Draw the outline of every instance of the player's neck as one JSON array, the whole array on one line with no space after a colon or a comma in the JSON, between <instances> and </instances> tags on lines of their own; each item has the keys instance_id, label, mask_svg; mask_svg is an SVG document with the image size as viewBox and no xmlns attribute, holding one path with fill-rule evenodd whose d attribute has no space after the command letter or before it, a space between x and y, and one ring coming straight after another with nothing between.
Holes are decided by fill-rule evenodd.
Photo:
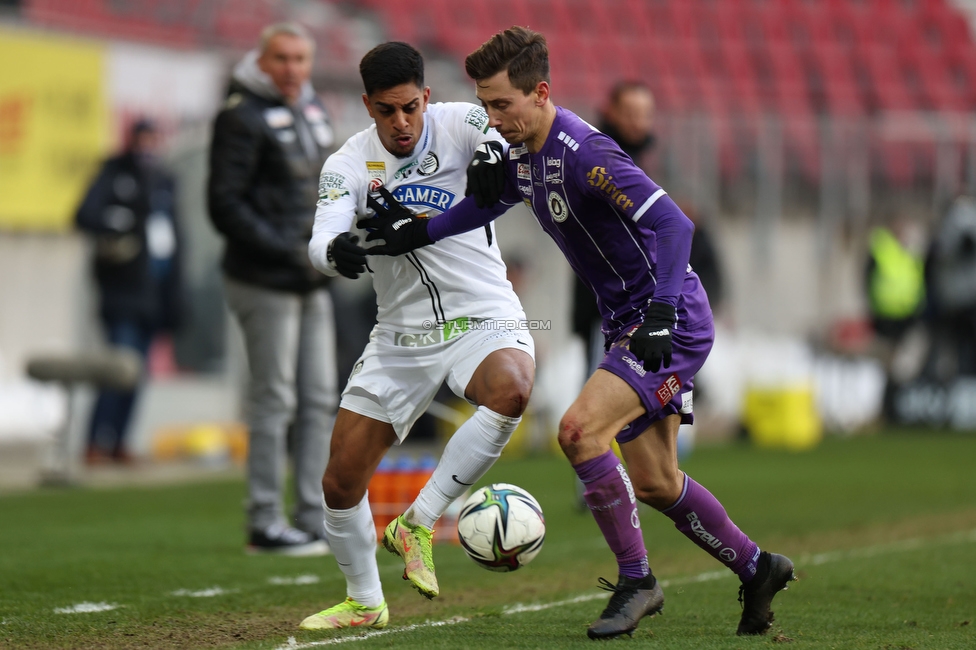
<instances>
[{"instance_id":1,"label":"player's neck","mask_svg":"<svg viewBox=\"0 0 976 650\"><path fill-rule=\"evenodd\" d=\"M556 115L556 107L551 101L547 101L543 109L544 112L541 118L538 130L529 138L525 141L525 145L529 153L534 154L541 150L547 139Z\"/></svg>"}]
</instances>

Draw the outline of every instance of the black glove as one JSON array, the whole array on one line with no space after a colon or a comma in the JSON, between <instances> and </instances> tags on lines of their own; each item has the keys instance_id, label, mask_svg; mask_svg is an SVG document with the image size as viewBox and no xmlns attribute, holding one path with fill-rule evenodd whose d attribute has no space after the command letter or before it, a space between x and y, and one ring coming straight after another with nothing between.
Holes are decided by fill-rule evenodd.
<instances>
[{"instance_id":1,"label":"black glove","mask_svg":"<svg viewBox=\"0 0 976 650\"><path fill-rule=\"evenodd\" d=\"M330 244L327 251L327 258L343 276L354 279L358 278L359 274L366 271L366 250L359 246L359 236L346 232L337 236Z\"/></svg>"},{"instance_id":2,"label":"black glove","mask_svg":"<svg viewBox=\"0 0 976 650\"><path fill-rule=\"evenodd\" d=\"M632 334L629 349L643 364L644 369L653 372L657 372L663 364L664 369L671 365L672 357L672 343L671 330L675 324L676 320L674 307L666 303L650 302L642 325Z\"/></svg>"},{"instance_id":3,"label":"black glove","mask_svg":"<svg viewBox=\"0 0 976 650\"><path fill-rule=\"evenodd\" d=\"M370 231L366 238L367 243L381 239L386 243L365 249L366 254L395 256L404 254L419 248L434 243L427 231L428 220L426 215L417 215L400 204L386 188L381 186L377 192L387 201L385 206L371 196L367 196L367 206L375 212L377 216L360 219L356 226Z\"/></svg>"},{"instance_id":4,"label":"black glove","mask_svg":"<svg viewBox=\"0 0 976 650\"><path fill-rule=\"evenodd\" d=\"M489 141L483 143L476 148L474 156L467 169L467 185L465 195L474 195L477 207L481 208L490 207L499 201L505 186L505 173L503 159L503 145L496 141Z\"/></svg>"}]
</instances>

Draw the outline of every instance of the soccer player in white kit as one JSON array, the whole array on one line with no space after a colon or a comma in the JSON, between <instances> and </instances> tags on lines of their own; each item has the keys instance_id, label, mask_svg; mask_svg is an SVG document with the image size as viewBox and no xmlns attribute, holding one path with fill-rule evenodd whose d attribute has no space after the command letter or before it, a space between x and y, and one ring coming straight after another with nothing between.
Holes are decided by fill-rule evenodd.
<instances>
[{"instance_id":1,"label":"soccer player in white kit","mask_svg":"<svg viewBox=\"0 0 976 650\"><path fill-rule=\"evenodd\" d=\"M428 599L439 594L431 553L432 527L448 505L479 479L496 460L518 424L530 394L534 376L534 345L521 304L512 288L490 226L452 238L402 257L372 258L369 263L378 303L377 323L343 393L333 433L330 459L323 478L326 530L333 553L347 580L347 600L301 621L301 629L384 628L390 619L376 564L376 538L366 492L372 474L391 445L401 443L445 379L453 391L479 407L473 416L453 434L432 476L410 508L387 526L383 544L405 561L405 577ZM434 218L464 197L467 165L483 142L502 139L488 127L488 116L481 107L466 103L429 103L430 89L424 86L422 56L409 44L393 42L379 45L364 56L359 68L365 86L364 103L375 124L355 135L325 162L320 179L320 195L309 252L313 265L325 274L354 277L367 270L365 252L359 244L359 226L372 214L367 204L381 197L380 187L413 211Z\"/></svg>"}]
</instances>

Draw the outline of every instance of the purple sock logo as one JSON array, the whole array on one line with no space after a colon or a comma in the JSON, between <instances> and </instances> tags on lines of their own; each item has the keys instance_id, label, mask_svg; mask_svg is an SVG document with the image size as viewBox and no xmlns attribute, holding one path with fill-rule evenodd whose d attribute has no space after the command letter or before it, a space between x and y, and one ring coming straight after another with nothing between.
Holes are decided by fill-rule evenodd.
<instances>
[{"instance_id":1,"label":"purple sock logo","mask_svg":"<svg viewBox=\"0 0 976 650\"><path fill-rule=\"evenodd\" d=\"M706 531L698 516L695 512L690 512L687 516L687 518L691 524L692 531L706 544L713 548L718 548L723 543L714 536Z\"/></svg>"}]
</instances>

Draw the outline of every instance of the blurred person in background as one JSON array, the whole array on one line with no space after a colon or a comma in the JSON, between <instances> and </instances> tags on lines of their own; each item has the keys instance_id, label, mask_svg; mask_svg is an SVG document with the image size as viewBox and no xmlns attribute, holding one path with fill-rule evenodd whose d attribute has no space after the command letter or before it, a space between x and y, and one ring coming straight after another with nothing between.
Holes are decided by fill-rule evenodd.
<instances>
[{"instance_id":1,"label":"blurred person in background","mask_svg":"<svg viewBox=\"0 0 976 650\"><path fill-rule=\"evenodd\" d=\"M917 223L904 215L897 215L889 224L876 227L871 231L864 276L870 323L875 336L875 354L882 362L886 378L882 408L887 415L892 415L893 401L896 386L912 378L911 371L902 369L903 363L898 363L902 344L912 327L920 321L926 302L924 263L921 251L923 245L921 229Z\"/></svg>"},{"instance_id":2,"label":"blurred person in background","mask_svg":"<svg viewBox=\"0 0 976 650\"><path fill-rule=\"evenodd\" d=\"M647 84L638 80L619 81L612 87L608 97L606 106L602 112L599 129L615 141L624 153L628 155L638 166L643 168L643 158L653 150L657 139L654 131L655 103L653 95Z\"/></svg>"},{"instance_id":3,"label":"blurred person in background","mask_svg":"<svg viewBox=\"0 0 976 650\"><path fill-rule=\"evenodd\" d=\"M688 264L693 226L665 191L644 174L611 139L550 99L548 48L544 36L521 26L496 34L464 61L493 126L511 146L489 160L474 159L468 170L469 197L435 218L423 219L391 201L374 222L377 232L369 238L386 241L367 250L370 255L400 255L484 226L516 204L526 203L540 224L599 297L607 343L605 357L559 423L558 442L586 489L584 498L618 564L617 582L601 578L601 586L613 594L602 614L586 630L590 638L609 638L633 633L642 618L660 612L664 603L664 591L649 567L637 504L638 499L670 518L683 535L738 576L741 612L737 635L765 634L771 626L773 597L795 577L793 563L787 557L763 550L738 528L717 498L678 467L677 442L679 424L693 422L693 378L707 358L714 340L713 318L699 280ZM610 447L617 440L627 469Z\"/></svg>"},{"instance_id":4,"label":"blurred person in background","mask_svg":"<svg viewBox=\"0 0 976 650\"><path fill-rule=\"evenodd\" d=\"M248 497L247 504L248 552L294 555L322 555L330 551L324 535L321 477L326 464L337 402L335 323L327 279L312 267L307 254L318 195L318 174L334 141L331 123L310 82L315 44L305 29L297 24L285 23L268 26L261 35L259 49L249 52L234 69L228 99L214 122L208 191L209 216L226 241L223 262L225 297L243 332L250 375L246 406L249 437L247 468ZM295 513L291 524L284 519L282 498L289 434L294 467Z\"/></svg>"},{"instance_id":5,"label":"blurred person in background","mask_svg":"<svg viewBox=\"0 0 976 650\"><path fill-rule=\"evenodd\" d=\"M951 381L960 376L976 376L976 199L962 195L953 202L936 229L925 262L927 293L930 303L928 311L933 338L932 349L924 371L927 376L939 382Z\"/></svg>"},{"instance_id":6,"label":"blurred person in background","mask_svg":"<svg viewBox=\"0 0 976 650\"><path fill-rule=\"evenodd\" d=\"M94 270L100 301L99 313L107 340L111 345L133 349L145 361L153 341L159 336L172 334L182 320L182 294L180 264L180 230L177 219L174 180L160 162L161 136L153 122L143 119L132 124L125 152L106 161L86 194L76 214L77 227L91 235L94 241ZM129 462L132 456L126 446L126 438L138 392L103 389L97 399L90 424L86 460L91 464L106 461Z\"/></svg>"}]
</instances>

